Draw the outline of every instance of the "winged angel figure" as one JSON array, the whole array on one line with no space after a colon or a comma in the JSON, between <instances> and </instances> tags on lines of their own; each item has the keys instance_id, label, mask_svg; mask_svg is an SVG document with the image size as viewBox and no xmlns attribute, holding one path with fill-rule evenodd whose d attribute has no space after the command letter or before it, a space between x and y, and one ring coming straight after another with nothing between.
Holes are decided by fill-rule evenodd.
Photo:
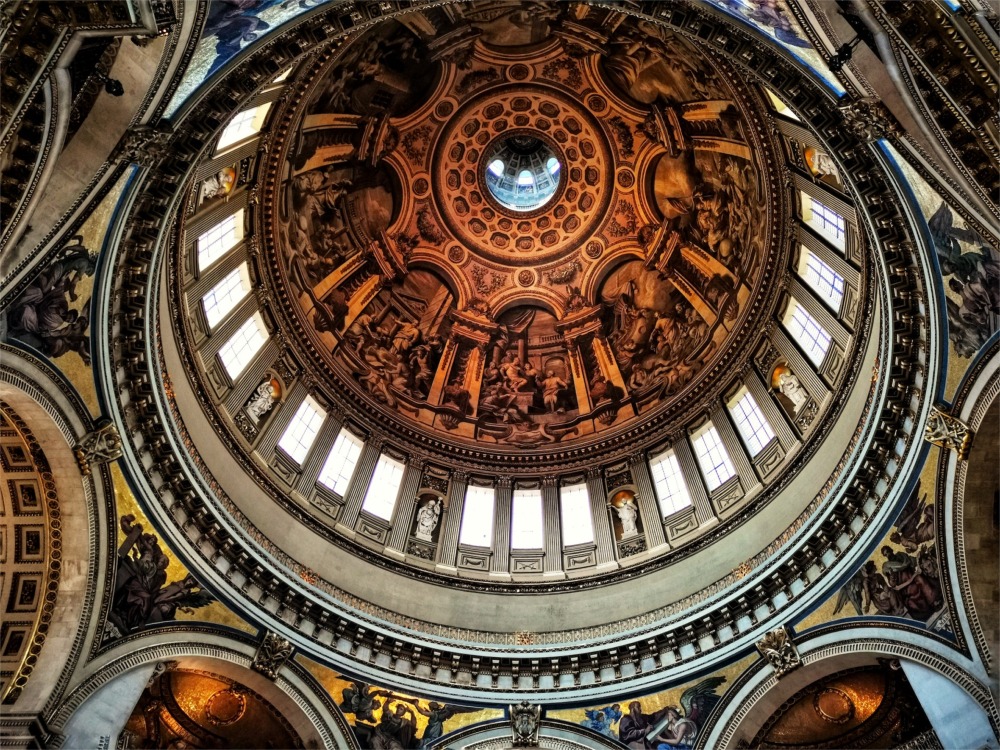
<instances>
[{"instance_id":1,"label":"winged angel figure","mask_svg":"<svg viewBox=\"0 0 1000 750\"><path fill-rule=\"evenodd\" d=\"M715 705L721 700L721 696L716 693L716 689L727 679L721 676L715 676L703 680L682 693L680 700L682 713L675 707L667 706L662 717L645 736L648 746L655 747L659 750L688 750L694 747L695 739Z\"/></svg>"}]
</instances>

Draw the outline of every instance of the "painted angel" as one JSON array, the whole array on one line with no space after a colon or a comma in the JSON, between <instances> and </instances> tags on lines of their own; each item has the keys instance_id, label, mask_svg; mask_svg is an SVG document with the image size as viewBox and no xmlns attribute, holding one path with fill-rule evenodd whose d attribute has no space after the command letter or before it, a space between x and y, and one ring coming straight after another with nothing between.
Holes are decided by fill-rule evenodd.
<instances>
[{"instance_id":1,"label":"painted angel","mask_svg":"<svg viewBox=\"0 0 1000 750\"><path fill-rule=\"evenodd\" d=\"M701 681L683 692L680 698L681 709L671 706L665 708L663 718L644 736L648 744L655 743L656 750L688 750L693 747L698 734L708 716L721 698L715 691L727 678L720 676L714 676Z\"/></svg>"}]
</instances>

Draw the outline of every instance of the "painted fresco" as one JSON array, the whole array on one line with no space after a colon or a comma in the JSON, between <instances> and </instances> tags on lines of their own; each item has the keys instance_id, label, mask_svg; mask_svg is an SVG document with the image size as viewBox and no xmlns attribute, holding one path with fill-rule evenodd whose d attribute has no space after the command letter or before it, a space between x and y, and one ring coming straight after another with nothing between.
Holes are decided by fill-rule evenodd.
<instances>
[{"instance_id":1,"label":"painted fresco","mask_svg":"<svg viewBox=\"0 0 1000 750\"><path fill-rule=\"evenodd\" d=\"M210 0L202 35L182 80L165 112L166 117L172 116L180 106L203 82L243 49L298 15L322 3L326 0Z\"/></svg>"},{"instance_id":2,"label":"painted fresco","mask_svg":"<svg viewBox=\"0 0 1000 750\"><path fill-rule=\"evenodd\" d=\"M348 678L299 654L296 658L324 687L346 717L361 747L406 750L429 747L431 743L451 732L474 723L502 718L505 714L501 709L461 706L423 699Z\"/></svg>"},{"instance_id":3,"label":"painted fresco","mask_svg":"<svg viewBox=\"0 0 1000 750\"><path fill-rule=\"evenodd\" d=\"M94 415L100 414L92 370L91 320L93 315L91 300L99 254L102 248L109 222L127 180L127 171L94 210L75 235L50 257L30 281L26 289L6 309L7 337L16 345L26 346L47 358L68 377Z\"/></svg>"},{"instance_id":4,"label":"painted fresco","mask_svg":"<svg viewBox=\"0 0 1000 750\"><path fill-rule=\"evenodd\" d=\"M311 93L289 151L288 176L276 194L275 246L288 286L329 367L378 410L400 416L451 438L528 449L553 447L617 426L678 400L704 369L734 349L732 337L756 293L771 231L759 208L768 202L766 151L752 145L749 107L687 42L653 24L627 21L616 26L609 54L578 63L570 54L524 69L537 85L523 97L498 84L452 117L451 111L471 90L498 82L510 51L543 39L565 45L553 31L572 21L566 4L552 3L527 16L508 3L486 10L462 9L464 22L481 32L477 42L433 62L416 32L391 20L348 44ZM550 154L560 178L561 199L523 213L497 204L478 168L509 146L505 132L514 125L537 133L515 147ZM644 158L635 171L610 169L612 150ZM578 100L590 98L611 125L606 133ZM585 13L582 21L601 26L604 10ZM573 102L563 94L565 85L583 91Z\"/></svg>"},{"instance_id":5,"label":"painted fresco","mask_svg":"<svg viewBox=\"0 0 1000 750\"><path fill-rule=\"evenodd\" d=\"M611 738L634 750L665 750L692 748L711 711L720 700L727 684L755 661L756 657L749 657L715 675L675 688L640 698L578 709L557 709L546 712L548 717L573 722Z\"/></svg>"},{"instance_id":6,"label":"painted fresco","mask_svg":"<svg viewBox=\"0 0 1000 750\"><path fill-rule=\"evenodd\" d=\"M183 620L210 622L250 633L256 633L257 629L236 615L201 586L168 546L153 533L151 524L142 512L117 463L110 466L114 486L118 525L115 581L102 641L106 645L127 634L144 630L159 623Z\"/></svg>"},{"instance_id":7,"label":"painted fresco","mask_svg":"<svg viewBox=\"0 0 1000 750\"><path fill-rule=\"evenodd\" d=\"M948 335L950 347L949 366L949 389L954 388L973 357L1000 328L1000 249L973 229L945 203L941 196L906 163L894 148L888 147L914 194L926 221L937 256L947 308Z\"/></svg>"},{"instance_id":8,"label":"painted fresco","mask_svg":"<svg viewBox=\"0 0 1000 750\"><path fill-rule=\"evenodd\" d=\"M936 504L932 489L936 483L937 462L930 457L925 463L916 487L906 500L892 528L870 556L836 594L795 626L798 631L833 620L860 617L884 618L891 617L914 621L947 638L953 638L954 627L951 621L947 594L942 584L945 572L939 556L936 535Z\"/></svg>"},{"instance_id":9,"label":"painted fresco","mask_svg":"<svg viewBox=\"0 0 1000 750\"><path fill-rule=\"evenodd\" d=\"M786 0L705 0L710 4L747 23L778 43L809 66L836 92L843 93L843 89L828 67L825 57L815 50L795 17Z\"/></svg>"}]
</instances>

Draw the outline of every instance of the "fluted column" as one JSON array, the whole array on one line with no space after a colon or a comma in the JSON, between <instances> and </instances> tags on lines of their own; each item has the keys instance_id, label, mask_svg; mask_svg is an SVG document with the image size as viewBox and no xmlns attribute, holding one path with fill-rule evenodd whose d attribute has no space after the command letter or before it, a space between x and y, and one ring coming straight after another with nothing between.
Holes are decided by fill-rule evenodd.
<instances>
[{"instance_id":1,"label":"fluted column","mask_svg":"<svg viewBox=\"0 0 1000 750\"><path fill-rule=\"evenodd\" d=\"M717 518L699 469L690 444L687 439L682 439L675 442L672 447L677 458L685 484L693 504L697 521L700 525L713 521Z\"/></svg>"},{"instance_id":2,"label":"fluted column","mask_svg":"<svg viewBox=\"0 0 1000 750\"><path fill-rule=\"evenodd\" d=\"M720 406L712 410L711 419L740 479L744 495L760 484L758 477L742 440L737 434L728 414Z\"/></svg>"},{"instance_id":3,"label":"fluted column","mask_svg":"<svg viewBox=\"0 0 1000 750\"><path fill-rule=\"evenodd\" d=\"M586 481L591 508L596 548L596 561L598 566L615 564L616 556L616 541L606 505L607 494L600 468L593 467L587 471Z\"/></svg>"},{"instance_id":4,"label":"fluted column","mask_svg":"<svg viewBox=\"0 0 1000 750\"><path fill-rule=\"evenodd\" d=\"M466 490L468 485L468 475L464 472L457 471L452 474L450 482L444 520L440 539L438 561L440 565L455 568L456 562L459 536L464 506Z\"/></svg>"},{"instance_id":5,"label":"fluted column","mask_svg":"<svg viewBox=\"0 0 1000 750\"><path fill-rule=\"evenodd\" d=\"M392 526L387 546L393 550L398 550L401 554L405 552L405 546L413 524L417 496L425 464L425 458L410 456L407 461L397 502L395 506L391 522Z\"/></svg>"},{"instance_id":6,"label":"fluted column","mask_svg":"<svg viewBox=\"0 0 1000 750\"><path fill-rule=\"evenodd\" d=\"M563 573L562 542L559 501L559 490L556 479L552 477L546 477L542 482L541 490L544 522L544 547L543 572L546 574Z\"/></svg>"},{"instance_id":7,"label":"fluted column","mask_svg":"<svg viewBox=\"0 0 1000 750\"><path fill-rule=\"evenodd\" d=\"M245 405L253 393L261 384L268 369L274 365L279 356L278 346L270 338L265 345L240 376L225 400L227 411L233 415Z\"/></svg>"},{"instance_id":8,"label":"fluted column","mask_svg":"<svg viewBox=\"0 0 1000 750\"><path fill-rule=\"evenodd\" d=\"M308 496L316 482L340 431L343 421L343 414L335 411L329 412L302 467L302 471L296 488L301 495Z\"/></svg>"},{"instance_id":9,"label":"fluted column","mask_svg":"<svg viewBox=\"0 0 1000 750\"><path fill-rule=\"evenodd\" d=\"M504 476L496 478L495 489L493 552L491 563L491 572L499 574L509 574L510 560L512 509L512 499L513 493L511 477Z\"/></svg>"},{"instance_id":10,"label":"fluted column","mask_svg":"<svg viewBox=\"0 0 1000 750\"><path fill-rule=\"evenodd\" d=\"M357 521L364 498L371 481L383 444L382 436L373 435L365 443L360 455L353 475L345 494L345 503L338 522L338 529L352 531Z\"/></svg>"},{"instance_id":11,"label":"fluted column","mask_svg":"<svg viewBox=\"0 0 1000 750\"><path fill-rule=\"evenodd\" d=\"M643 527L649 549L653 550L666 545L663 522L651 477L648 462L644 453L640 453L630 457L629 462L630 471L637 490L637 503L643 523Z\"/></svg>"},{"instance_id":12,"label":"fluted column","mask_svg":"<svg viewBox=\"0 0 1000 750\"><path fill-rule=\"evenodd\" d=\"M278 442L308 394L305 386L300 380L292 389L280 407L279 412L269 423L259 439L256 448L257 453L266 461L270 460Z\"/></svg>"}]
</instances>

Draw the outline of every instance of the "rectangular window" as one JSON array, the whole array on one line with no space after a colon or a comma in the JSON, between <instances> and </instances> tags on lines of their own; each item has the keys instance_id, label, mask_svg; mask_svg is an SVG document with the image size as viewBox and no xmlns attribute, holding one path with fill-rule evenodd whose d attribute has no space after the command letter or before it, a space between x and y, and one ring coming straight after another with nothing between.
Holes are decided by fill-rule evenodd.
<instances>
[{"instance_id":1,"label":"rectangular window","mask_svg":"<svg viewBox=\"0 0 1000 750\"><path fill-rule=\"evenodd\" d=\"M267 335L264 323L259 312L255 312L220 349L219 357L231 379L235 380L243 371L267 340Z\"/></svg>"},{"instance_id":2,"label":"rectangular window","mask_svg":"<svg viewBox=\"0 0 1000 750\"><path fill-rule=\"evenodd\" d=\"M511 547L517 549L540 549L544 547L544 521L541 491L537 489L514 489L512 507Z\"/></svg>"},{"instance_id":3,"label":"rectangular window","mask_svg":"<svg viewBox=\"0 0 1000 750\"><path fill-rule=\"evenodd\" d=\"M725 448L714 425L709 424L708 428L692 438L695 454L704 476L709 491L713 491L735 475L735 471Z\"/></svg>"},{"instance_id":4,"label":"rectangular window","mask_svg":"<svg viewBox=\"0 0 1000 750\"><path fill-rule=\"evenodd\" d=\"M797 271L799 275L805 282L834 312L838 312L844 295L844 278L835 271L814 253L803 246L800 251L800 257Z\"/></svg>"},{"instance_id":5,"label":"rectangular window","mask_svg":"<svg viewBox=\"0 0 1000 750\"><path fill-rule=\"evenodd\" d=\"M243 238L243 209L239 209L233 214L227 217L201 235L197 241L197 255L199 272L203 272L215 262L228 253Z\"/></svg>"},{"instance_id":6,"label":"rectangular window","mask_svg":"<svg viewBox=\"0 0 1000 750\"><path fill-rule=\"evenodd\" d=\"M222 133L216 148L216 153L236 143L252 136L259 132L263 124L271 104L270 102L240 112L230 121Z\"/></svg>"},{"instance_id":7,"label":"rectangular window","mask_svg":"<svg viewBox=\"0 0 1000 750\"><path fill-rule=\"evenodd\" d=\"M792 297L787 309L782 322L791 337L800 347L814 365L820 365L830 345L831 337L809 313Z\"/></svg>"},{"instance_id":8,"label":"rectangular window","mask_svg":"<svg viewBox=\"0 0 1000 750\"><path fill-rule=\"evenodd\" d=\"M495 496L495 490L491 487L470 486L467 487L461 523L459 540L461 544L483 547L492 547Z\"/></svg>"},{"instance_id":9,"label":"rectangular window","mask_svg":"<svg viewBox=\"0 0 1000 750\"><path fill-rule=\"evenodd\" d=\"M343 497L353 474L364 444L362 440L346 429L341 429L330 453L320 473L319 482Z\"/></svg>"},{"instance_id":10,"label":"rectangular window","mask_svg":"<svg viewBox=\"0 0 1000 750\"><path fill-rule=\"evenodd\" d=\"M307 396L292 419L278 443L279 447L299 464L303 463L311 447L326 416L325 412L312 397Z\"/></svg>"},{"instance_id":11,"label":"rectangular window","mask_svg":"<svg viewBox=\"0 0 1000 750\"><path fill-rule=\"evenodd\" d=\"M771 428L752 395L744 389L734 402L730 404L730 411L751 457L755 456L775 437Z\"/></svg>"},{"instance_id":12,"label":"rectangular window","mask_svg":"<svg viewBox=\"0 0 1000 750\"><path fill-rule=\"evenodd\" d=\"M594 535L589 496L586 485L582 483L574 485L563 486L560 491L562 541L564 546L570 546L594 541Z\"/></svg>"},{"instance_id":13,"label":"rectangular window","mask_svg":"<svg viewBox=\"0 0 1000 750\"><path fill-rule=\"evenodd\" d=\"M803 221L818 234L840 251L844 251L846 247L846 222L845 218L828 207L817 199L801 192Z\"/></svg>"},{"instance_id":14,"label":"rectangular window","mask_svg":"<svg viewBox=\"0 0 1000 750\"><path fill-rule=\"evenodd\" d=\"M650 467L656 493L662 516L667 516L693 504L676 456L672 449L650 459Z\"/></svg>"},{"instance_id":15,"label":"rectangular window","mask_svg":"<svg viewBox=\"0 0 1000 750\"><path fill-rule=\"evenodd\" d=\"M402 480L404 469L403 463L385 454L381 454L362 503L362 510L387 521L391 520Z\"/></svg>"},{"instance_id":16,"label":"rectangular window","mask_svg":"<svg viewBox=\"0 0 1000 750\"><path fill-rule=\"evenodd\" d=\"M777 113L794 120L799 121L800 119L771 89L764 87L764 89L773 108Z\"/></svg>"},{"instance_id":17,"label":"rectangular window","mask_svg":"<svg viewBox=\"0 0 1000 750\"><path fill-rule=\"evenodd\" d=\"M209 291L202 300L203 307L208 325L211 330L228 315L247 294L251 288L247 264L243 262L239 267L233 270Z\"/></svg>"}]
</instances>

